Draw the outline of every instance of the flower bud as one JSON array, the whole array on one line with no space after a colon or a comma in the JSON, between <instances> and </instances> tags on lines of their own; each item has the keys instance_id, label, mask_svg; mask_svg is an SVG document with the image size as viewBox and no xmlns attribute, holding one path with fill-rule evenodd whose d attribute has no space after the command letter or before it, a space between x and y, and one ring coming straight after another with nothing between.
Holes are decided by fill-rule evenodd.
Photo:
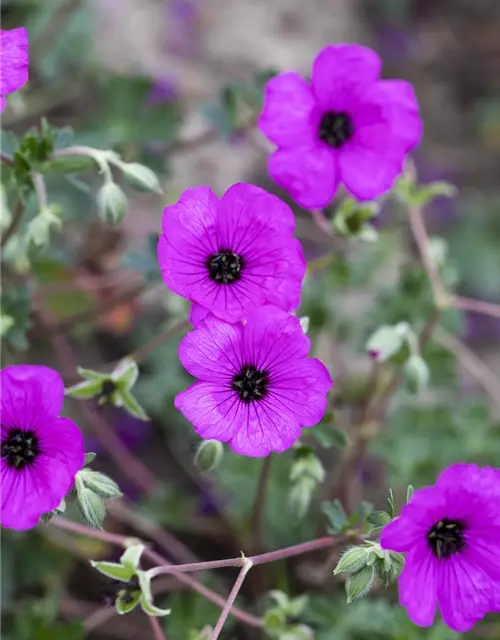
<instances>
[{"instance_id":1,"label":"flower bud","mask_svg":"<svg viewBox=\"0 0 500 640\"><path fill-rule=\"evenodd\" d=\"M200 444L195 457L195 465L201 472L205 473L209 472L218 467L222 459L224 453L223 444L216 440L205 440Z\"/></svg>"},{"instance_id":2,"label":"flower bud","mask_svg":"<svg viewBox=\"0 0 500 640\"><path fill-rule=\"evenodd\" d=\"M345 586L348 604L355 600L363 597L368 594L372 587L375 575L375 571L374 567L367 566L357 572L349 576Z\"/></svg>"},{"instance_id":3,"label":"flower bud","mask_svg":"<svg viewBox=\"0 0 500 640\"><path fill-rule=\"evenodd\" d=\"M121 188L113 182L106 182L99 191L97 200L100 217L111 225L117 225L122 221L125 215L127 206L127 199Z\"/></svg>"},{"instance_id":4,"label":"flower bud","mask_svg":"<svg viewBox=\"0 0 500 640\"><path fill-rule=\"evenodd\" d=\"M430 375L428 366L421 356L417 355L413 355L405 362L404 370L407 387L413 393L419 393L427 387Z\"/></svg>"},{"instance_id":5,"label":"flower bud","mask_svg":"<svg viewBox=\"0 0 500 640\"><path fill-rule=\"evenodd\" d=\"M340 573L349 573L347 574L355 573L366 566L368 557L368 551L365 547L359 546L354 546L347 550L341 557L333 573L336 575Z\"/></svg>"}]
</instances>

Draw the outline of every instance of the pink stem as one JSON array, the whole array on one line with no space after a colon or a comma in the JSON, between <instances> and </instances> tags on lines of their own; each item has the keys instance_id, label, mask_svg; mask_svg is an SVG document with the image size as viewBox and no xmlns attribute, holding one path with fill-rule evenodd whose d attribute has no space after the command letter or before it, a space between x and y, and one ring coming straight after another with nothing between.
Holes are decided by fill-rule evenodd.
<instances>
[{"instance_id":1,"label":"pink stem","mask_svg":"<svg viewBox=\"0 0 500 640\"><path fill-rule=\"evenodd\" d=\"M211 640L217 640L228 616L245 579L246 575L252 566L252 561L249 559L244 559L243 562L244 563L236 580L224 606L212 635Z\"/></svg>"}]
</instances>

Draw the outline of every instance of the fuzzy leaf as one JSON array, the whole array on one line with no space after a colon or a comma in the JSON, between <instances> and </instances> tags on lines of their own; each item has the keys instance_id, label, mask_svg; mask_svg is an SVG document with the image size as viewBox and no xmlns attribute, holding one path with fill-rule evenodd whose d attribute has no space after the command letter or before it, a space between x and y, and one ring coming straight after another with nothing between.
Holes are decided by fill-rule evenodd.
<instances>
[{"instance_id":1,"label":"fuzzy leaf","mask_svg":"<svg viewBox=\"0 0 500 640\"><path fill-rule=\"evenodd\" d=\"M72 386L65 389L65 395L75 398L82 399L92 398L100 393L102 388L102 381L93 379L85 381Z\"/></svg>"},{"instance_id":2,"label":"fuzzy leaf","mask_svg":"<svg viewBox=\"0 0 500 640\"><path fill-rule=\"evenodd\" d=\"M336 575L340 573L347 573L349 574L354 573L366 566L368 558L368 553L365 547L359 546L354 546L343 553L333 573Z\"/></svg>"},{"instance_id":3,"label":"fuzzy leaf","mask_svg":"<svg viewBox=\"0 0 500 640\"><path fill-rule=\"evenodd\" d=\"M94 471L89 469L82 469L77 474L86 487L99 496L104 499L115 498L121 497L122 494L117 484L110 478L103 473Z\"/></svg>"},{"instance_id":4,"label":"fuzzy leaf","mask_svg":"<svg viewBox=\"0 0 500 640\"><path fill-rule=\"evenodd\" d=\"M77 503L80 511L85 521L92 527L102 529L105 516L105 508L102 498L86 487L80 476L81 471L75 476L75 485L77 492Z\"/></svg>"},{"instance_id":5,"label":"fuzzy leaf","mask_svg":"<svg viewBox=\"0 0 500 640\"><path fill-rule=\"evenodd\" d=\"M133 360L129 359L125 359L118 365L111 375L112 380L117 383L121 383L120 387L127 391L131 390L137 380L139 373L138 364Z\"/></svg>"},{"instance_id":6,"label":"fuzzy leaf","mask_svg":"<svg viewBox=\"0 0 500 640\"><path fill-rule=\"evenodd\" d=\"M345 586L348 604L367 595L372 587L375 575L375 571L374 567L367 566L359 571L349 576Z\"/></svg>"},{"instance_id":7,"label":"fuzzy leaf","mask_svg":"<svg viewBox=\"0 0 500 640\"><path fill-rule=\"evenodd\" d=\"M123 564L114 563L110 562L90 561L91 566L107 577L125 582L128 582L134 574L134 569L128 566L124 566Z\"/></svg>"},{"instance_id":8,"label":"fuzzy leaf","mask_svg":"<svg viewBox=\"0 0 500 640\"><path fill-rule=\"evenodd\" d=\"M146 413L131 393L127 391L122 391L118 393L123 403L124 408L132 415L142 420L147 421L151 420Z\"/></svg>"}]
</instances>

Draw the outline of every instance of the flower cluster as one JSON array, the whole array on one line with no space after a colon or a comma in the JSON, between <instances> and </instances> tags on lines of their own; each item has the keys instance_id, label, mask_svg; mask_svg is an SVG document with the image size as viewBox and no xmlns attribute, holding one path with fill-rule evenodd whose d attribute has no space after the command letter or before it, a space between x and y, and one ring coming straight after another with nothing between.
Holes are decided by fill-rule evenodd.
<instances>
[{"instance_id":1,"label":"flower cluster","mask_svg":"<svg viewBox=\"0 0 500 640\"><path fill-rule=\"evenodd\" d=\"M28 80L28 40L27 33L25 28L19 28L8 31L0 30L0 113L4 110L6 103L5 96L16 91L24 85Z\"/></svg>"},{"instance_id":2,"label":"flower cluster","mask_svg":"<svg viewBox=\"0 0 500 640\"><path fill-rule=\"evenodd\" d=\"M7 367L0 372L1 397L0 402L1 430L1 503L0 520L3 527L25 530L36 526L41 516L56 509L73 485L76 473L84 466L84 449L83 436L72 420L60 416L64 397L64 384L58 373L44 366L16 365Z\"/></svg>"},{"instance_id":3,"label":"flower cluster","mask_svg":"<svg viewBox=\"0 0 500 640\"><path fill-rule=\"evenodd\" d=\"M380 545L386 549L406 553L406 564L399 580L400 604L406 607L409 616L415 624L426 627L432 626L438 606L445 624L457 631L466 632L488 612L499 612L500 606L500 473L498 469L482 468L469 464L455 464L441 473L435 485L415 491L410 501L403 509L401 516L386 525L381 534Z\"/></svg>"}]
</instances>

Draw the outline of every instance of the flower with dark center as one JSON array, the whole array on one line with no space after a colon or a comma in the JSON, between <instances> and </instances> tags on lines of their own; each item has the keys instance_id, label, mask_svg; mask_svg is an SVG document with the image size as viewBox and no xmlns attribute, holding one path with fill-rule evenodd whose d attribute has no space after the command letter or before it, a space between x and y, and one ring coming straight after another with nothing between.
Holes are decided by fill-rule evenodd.
<instances>
[{"instance_id":1,"label":"flower with dark center","mask_svg":"<svg viewBox=\"0 0 500 640\"><path fill-rule=\"evenodd\" d=\"M269 382L269 375L267 371L258 369L252 365L244 365L238 374L233 377L232 389L237 392L240 399L245 402L249 402L263 399L266 395Z\"/></svg>"},{"instance_id":2,"label":"flower with dark center","mask_svg":"<svg viewBox=\"0 0 500 640\"><path fill-rule=\"evenodd\" d=\"M171 290L193 302L190 319L195 327L210 313L230 323L242 321L255 309L265 304L272 304L286 311L294 310L299 306L301 286L306 266L300 244L293 236L295 220L291 209L276 197L257 187L247 184L235 184L220 199L206 186L186 190L177 203L166 208L163 215L163 232L158 241L158 259L164 281Z\"/></svg>"},{"instance_id":3,"label":"flower with dark center","mask_svg":"<svg viewBox=\"0 0 500 640\"><path fill-rule=\"evenodd\" d=\"M410 501L403 509L401 516L388 523L381 533L380 544L385 549L406 553L405 567L399 578L400 603L406 607L409 616L414 623L421 626L432 626L437 607L445 623L455 631L466 632L488 612L500 610L500 477L500 470L457 463L441 473L435 485L414 492Z\"/></svg>"},{"instance_id":4,"label":"flower with dark center","mask_svg":"<svg viewBox=\"0 0 500 640\"><path fill-rule=\"evenodd\" d=\"M448 558L454 554L463 550L466 545L464 535L465 525L459 521L451 520L444 518L431 528L427 535L428 542L434 554L438 558Z\"/></svg>"},{"instance_id":5,"label":"flower with dark center","mask_svg":"<svg viewBox=\"0 0 500 640\"><path fill-rule=\"evenodd\" d=\"M207 261L207 266L210 278L215 282L219 284L229 284L237 282L241 279L241 271L243 267L243 262L240 256L228 250L220 250L218 253L210 255Z\"/></svg>"},{"instance_id":6,"label":"flower with dark center","mask_svg":"<svg viewBox=\"0 0 500 640\"><path fill-rule=\"evenodd\" d=\"M330 146L337 149L341 147L352 138L354 131L352 121L348 114L341 112L340 113L328 111L322 115L319 126L318 135L319 139L325 142Z\"/></svg>"},{"instance_id":7,"label":"flower with dark center","mask_svg":"<svg viewBox=\"0 0 500 640\"><path fill-rule=\"evenodd\" d=\"M402 170L406 155L419 143L423 129L418 105L412 86L402 80L384 80L380 78L381 60L374 51L356 44L329 45L319 52L313 64L311 82L306 81L297 73L282 73L270 79L265 88L263 107L258 124L260 129L277 147L268 164L269 173L278 185L287 190L300 205L309 209L323 208L331 204L340 182L357 200L368 200L376 198L389 190Z\"/></svg>"},{"instance_id":8,"label":"flower with dark center","mask_svg":"<svg viewBox=\"0 0 500 640\"><path fill-rule=\"evenodd\" d=\"M14 468L19 471L34 463L40 452L38 438L34 431L29 430L25 431L17 428L6 428L6 439L2 441L1 450L1 456L9 467Z\"/></svg>"},{"instance_id":9,"label":"flower with dark center","mask_svg":"<svg viewBox=\"0 0 500 640\"><path fill-rule=\"evenodd\" d=\"M327 394L332 385L329 373L319 360L308 357L311 342L304 333L299 320L274 306L267 305L252 312L245 323L229 324L211 315L196 329L185 336L179 347L179 358L189 373L199 379L196 383L176 396L175 405L192 424L202 438L227 442L234 452L253 457L263 457L274 451L281 452L291 447L301 435L302 428L316 425L324 415Z\"/></svg>"},{"instance_id":10,"label":"flower with dark center","mask_svg":"<svg viewBox=\"0 0 500 640\"><path fill-rule=\"evenodd\" d=\"M29 63L28 54L28 35L25 27L7 30L0 30L0 112L4 110L6 102L5 95L15 92L25 84L28 80L28 67Z\"/></svg>"},{"instance_id":11,"label":"flower with dark center","mask_svg":"<svg viewBox=\"0 0 500 640\"><path fill-rule=\"evenodd\" d=\"M23 530L37 526L40 516L54 510L71 489L76 473L82 468L84 461L84 448L82 433L71 420L59 416L64 398L64 384L58 373L44 366L18 365L4 368L0 374L1 395L0 400L1 428L1 496L0 520L3 527Z\"/></svg>"}]
</instances>

